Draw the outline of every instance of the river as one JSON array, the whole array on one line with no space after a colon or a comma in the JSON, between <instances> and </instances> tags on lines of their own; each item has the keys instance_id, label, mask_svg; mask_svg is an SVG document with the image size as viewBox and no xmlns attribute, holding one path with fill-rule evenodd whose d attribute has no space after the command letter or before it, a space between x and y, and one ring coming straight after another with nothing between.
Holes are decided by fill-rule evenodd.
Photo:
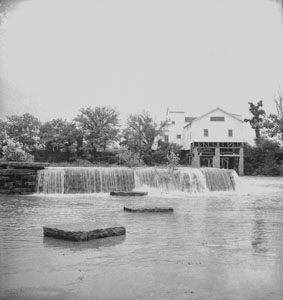
<instances>
[{"instance_id":1,"label":"river","mask_svg":"<svg viewBox=\"0 0 283 300\"><path fill-rule=\"evenodd\" d=\"M283 299L283 178L263 178L241 177L237 192L216 192L193 194L155 193L150 191L149 196L130 198L113 197L106 194L50 195L0 196L0 299L222 299ZM91 221L92 220L115 221L126 227L127 235L79 243L59 240L43 237L42 226L47 224ZM174 214L134 214L123 211L123 205L133 205L137 203L144 205L153 204L174 207Z\"/></svg>"}]
</instances>

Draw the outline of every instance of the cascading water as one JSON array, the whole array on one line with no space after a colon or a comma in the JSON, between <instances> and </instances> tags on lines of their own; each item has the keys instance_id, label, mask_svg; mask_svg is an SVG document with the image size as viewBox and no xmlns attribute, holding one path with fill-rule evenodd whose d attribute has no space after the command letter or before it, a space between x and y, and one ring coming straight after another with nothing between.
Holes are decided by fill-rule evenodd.
<instances>
[{"instance_id":1,"label":"cascading water","mask_svg":"<svg viewBox=\"0 0 283 300\"><path fill-rule=\"evenodd\" d=\"M168 191L179 191L191 193L199 193L209 191L228 191L235 190L238 177L237 173L233 170L206 168L178 168L175 172L170 172L166 169L158 168L140 168L134 169L114 167L51 167L38 171L38 193L51 194L94 193L117 191L130 191L144 186Z\"/></svg>"},{"instance_id":2,"label":"cascading water","mask_svg":"<svg viewBox=\"0 0 283 300\"><path fill-rule=\"evenodd\" d=\"M121 190L122 191L130 191L134 189L134 170L130 169L122 168L82 167L53 167L38 171L38 193L53 194L88 193L97 193Z\"/></svg>"}]
</instances>

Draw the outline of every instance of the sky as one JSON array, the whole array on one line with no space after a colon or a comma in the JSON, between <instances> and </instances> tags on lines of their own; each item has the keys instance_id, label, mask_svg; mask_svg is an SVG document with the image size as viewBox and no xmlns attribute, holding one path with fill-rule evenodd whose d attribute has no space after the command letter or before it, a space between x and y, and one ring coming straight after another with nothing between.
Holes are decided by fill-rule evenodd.
<instances>
[{"instance_id":1,"label":"sky","mask_svg":"<svg viewBox=\"0 0 283 300\"><path fill-rule=\"evenodd\" d=\"M276 1L262 0L142 0L24 0L17 0L16 4L2 14L0 26L0 118L15 114L19 115L28 112L44 121L60 118L71 120L77 115L81 107L110 106L116 108L124 119L130 114L147 110L156 120L165 119L167 109L182 109L190 116L197 117L217 107L229 112L249 117L249 102L256 103L262 99L266 112L275 112L274 98L283 87L283 30L280 6Z\"/></svg>"}]
</instances>

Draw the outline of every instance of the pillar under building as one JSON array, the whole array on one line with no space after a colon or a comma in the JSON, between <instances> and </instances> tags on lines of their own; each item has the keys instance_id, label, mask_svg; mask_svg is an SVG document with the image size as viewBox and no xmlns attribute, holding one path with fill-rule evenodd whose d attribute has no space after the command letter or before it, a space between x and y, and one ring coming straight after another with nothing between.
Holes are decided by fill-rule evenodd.
<instances>
[{"instance_id":1,"label":"pillar under building","mask_svg":"<svg viewBox=\"0 0 283 300\"><path fill-rule=\"evenodd\" d=\"M215 150L215 155L213 157L213 167L216 168L220 168L220 151L219 147L216 147Z\"/></svg>"}]
</instances>

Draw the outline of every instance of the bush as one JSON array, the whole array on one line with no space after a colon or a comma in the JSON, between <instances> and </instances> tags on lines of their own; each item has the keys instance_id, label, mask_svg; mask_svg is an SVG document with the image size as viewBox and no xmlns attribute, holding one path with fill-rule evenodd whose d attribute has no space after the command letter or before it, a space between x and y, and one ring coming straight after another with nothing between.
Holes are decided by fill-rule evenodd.
<instances>
[{"instance_id":1,"label":"bush","mask_svg":"<svg viewBox=\"0 0 283 300\"><path fill-rule=\"evenodd\" d=\"M10 139L6 141L6 145L2 147L3 158L8 161L13 161L30 162L34 160L34 157L30 154L24 151L22 147L22 144L18 142L16 142Z\"/></svg>"},{"instance_id":2,"label":"bush","mask_svg":"<svg viewBox=\"0 0 283 300\"><path fill-rule=\"evenodd\" d=\"M171 174L173 174L177 171L177 167L179 163L180 159L178 154L176 154L172 149L167 156L168 164L167 163L168 168L168 172Z\"/></svg>"},{"instance_id":3,"label":"bush","mask_svg":"<svg viewBox=\"0 0 283 300\"><path fill-rule=\"evenodd\" d=\"M255 175L278 176L283 176L283 150L281 146L276 142L265 139L261 139L256 146L246 145L244 152L245 158L244 166L245 170L244 171L245 175Z\"/></svg>"},{"instance_id":4,"label":"bush","mask_svg":"<svg viewBox=\"0 0 283 300\"><path fill-rule=\"evenodd\" d=\"M144 165L143 162L143 161L140 157L138 153L135 153L129 150L128 150L121 152L119 155L119 163L120 165L124 165L128 167L139 167Z\"/></svg>"}]
</instances>

